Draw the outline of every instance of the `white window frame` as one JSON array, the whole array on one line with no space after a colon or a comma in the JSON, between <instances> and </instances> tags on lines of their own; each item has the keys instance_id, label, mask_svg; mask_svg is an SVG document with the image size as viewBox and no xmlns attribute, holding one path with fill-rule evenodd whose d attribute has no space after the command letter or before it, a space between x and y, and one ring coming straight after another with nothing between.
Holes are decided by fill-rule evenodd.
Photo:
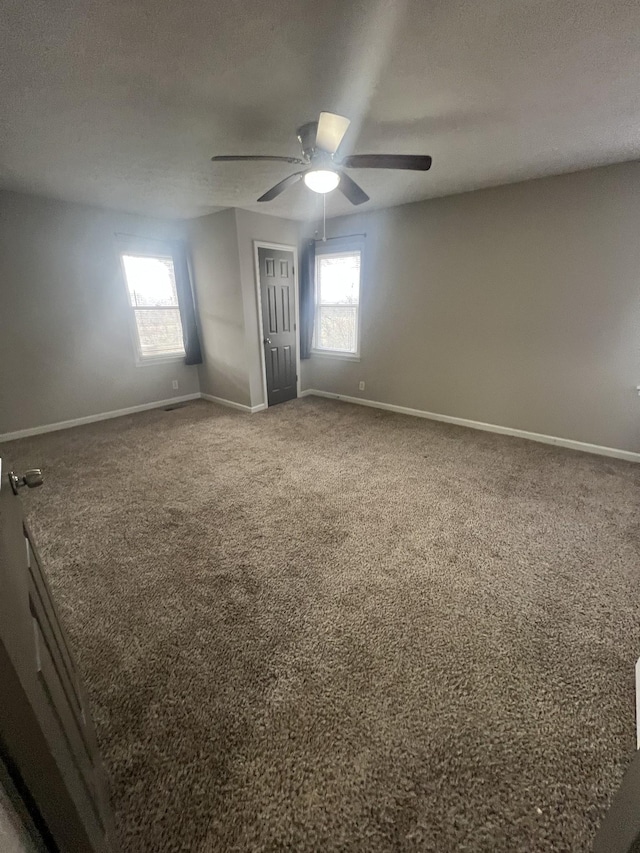
<instances>
[{"instance_id":1,"label":"white window frame","mask_svg":"<svg viewBox=\"0 0 640 853\"><path fill-rule=\"evenodd\" d=\"M134 244L130 245L126 244L118 247L119 258L129 313L129 325L134 351L136 366L149 366L169 363L184 362L186 354L183 342L181 351L158 355L144 355L141 350L139 334L136 317L137 306L132 305L124 260L124 256L143 257L162 259L171 259L175 276L176 264L174 254L170 247L161 244L156 248L139 247ZM169 310L180 306L143 306L143 310Z\"/></svg>"},{"instance_id":2,"label":"white window frame","mask_svg":"<svg viewBox=\"0 0 640 853\"><path fill-rule=\"evenodd\" d=\"M346 238L332 240L326 244L316 245L316 253L314 277L315 281L314 294L314 326L311 352L314 356L351 361L360 361L361 335L361 324L364 269L364 242L360 239ZM318 262L322 256L337 256L356 253L360 253L360 275L358 297L358 302L356 308L356 351L348 351L317 347L316 343L319 319L318 302L319 289ZM344 303L339 303L334 307L346 307ZM333 304L323 303L327 307L332 307Z\"/></svg>"}]
</instances>

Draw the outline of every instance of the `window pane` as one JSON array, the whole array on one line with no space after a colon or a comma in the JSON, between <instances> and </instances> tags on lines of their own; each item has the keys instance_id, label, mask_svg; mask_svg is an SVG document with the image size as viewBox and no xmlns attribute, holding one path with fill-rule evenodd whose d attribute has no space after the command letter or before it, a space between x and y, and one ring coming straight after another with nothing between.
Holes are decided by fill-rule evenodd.
<instances>
[{"instance_id":1,"label":"window pane","mask_svg":"<svg viewBox=\"0 0 640 853\"><path fill-rule=\"evenodd\" d=\"M319 306L318 311L318 340L315 345L321 349L329 349L350 352L357 352L357 307L329 307Z\"/></svg>"},{"instance_id":2,"label":"window pane","mask_svg":"<svg viewBox=\"0 0 640 853\"><path fill-rule=\"evenodd\" d=\"M349 252L328 256L318 255L318 298L320 303L358 304L359 298L360 268L360 252Z\"/></svg>"},{"instance_id":3,"label":"window pane","mask_svg":"<svg viewBox=\"0 0 640 853\"><path fill-rule=\"evenodd\" d=\"M130 299L132 306L178 306L173 260L169 257L150 257L127 255L122 256Z\"/></svg>"},{"instance_id":4,"label":"window pane","mask_svg":"<svg viewBox=\"0 0 640 853\"><path fill-rule=\"evenodd\" d=\"M144 357L184 353L184 348L181 323L179 310L173 308L159 309L135 309L135 315L141 354Z\"/></svg>"}]
</instances>

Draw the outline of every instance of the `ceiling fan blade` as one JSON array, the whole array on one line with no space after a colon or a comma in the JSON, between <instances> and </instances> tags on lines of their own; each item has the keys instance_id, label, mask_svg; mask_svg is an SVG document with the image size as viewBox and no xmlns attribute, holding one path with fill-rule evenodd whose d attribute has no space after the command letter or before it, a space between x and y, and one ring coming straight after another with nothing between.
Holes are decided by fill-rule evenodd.
<instances>
[{"instance_id":1,"label":"ceiling fan blade","mask_svg":"<svg viewBox=\"0 0 640 853\"><path fill-rule=\"evenodd\" d=\"M264 155L216 155L211 158L212 162L254 161L271 161L286 162L292 164L298 164L303 165L304 161L295 157Z\"/></svg>"},{"instance_id":2,"label":"ceiling fan blade","mask_svg":"<svg viewBox=\"0 0 640 853\"><path fill-rule=\"evenodd\" d=\"M288 176L278 183L256 200L259 202L267 202L273 200L288 188L302 179L305 172L299 172Z\"/></svg>"},{"instance_id":3,"label":"ceiling fan blade","mask_svg":"<svg viewBox=\"0 0 640 853\"><path fill-rule=\"evenodd\" d=\"M430 169L432 162L432 158L427 155L375 154L356 154L345 157L339 165L352 168L370 168L412 170L426 171Z\"/></svg>"},{"instance_id":4,"label":"ceiling fan blade","mask_svg":"<svg viewBox=\"0 0 640 853\"><path fill-rule=\"evenodd\" d=\"M350 120L348 118L335 114L327 112L321 112L319 118L315 143L316 147L330 154L335 154L350 124Z\"/></svg>"},{"instance_id":5,"label":"ceiling fan blade","mask_svg":"<svg viewBox=\"0 0 640 853\"><path fill-rule=\"evenodd\" d=\"M352 204L357 205L361 204L369 200L370 198L358 184L345 173L343 171L340 175L340 181L338 188Z\"/></svg>"}]
</instances>

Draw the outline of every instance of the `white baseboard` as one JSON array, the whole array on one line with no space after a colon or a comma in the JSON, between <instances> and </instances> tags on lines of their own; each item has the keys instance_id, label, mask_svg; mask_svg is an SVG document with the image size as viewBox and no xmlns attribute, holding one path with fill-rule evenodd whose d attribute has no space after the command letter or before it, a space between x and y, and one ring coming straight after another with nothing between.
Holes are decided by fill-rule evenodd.
<instances>
[{"instance_id":1,"label":"white baseboard","mask_svg":"<svg viewBox=\"0 0 640 853\"><path fill-rule=\"evenodd\" d=\"M201 393L201 398L214 403L248 413L255 413L266 409L267 407L264 403L254 406L250 406L242 404L212 395Z\"/></svg>"},{"instance_id":2,"label":"white baseboard","mask_svg":"<svg viewBox=\"0 0 640 853\"><path fill-rule=\"evenodd\" d=\"M592 444L574 440L491 424L445 415L420 410L381 402L327 392L315 389L307 389L298 394L301 398L309 395L339 400L350 403L394 412L489 432L523 438L541 443L549 444L598 455L617 458L636 463L640 462L640 453Z\"/></svg>"},{"instance_id":3,"label":"white baseboard","mask_svg":"<svg viewBox=\"0 0 640 853\"><path fill-rule=\"evenodd\" d=\"M636 692L636 727L637 745L637 749L640 750L640 658L636 661L635 670Z\"/></svg>"},{"instance_id":4,"label":"white baseboard","mask_svg":"<svg viewBox=\"0 0 640 853\"><path fill-rule=\"evenodd\" d=\"M160 408L200 398L200 392L154 402L78 418L11 432L0 435L0 443L83 425L136 413L153 409Z\"/></svg>"},{"instance_id":5,"label":"white baseboard","mask_svg":"<svg viewBox=\"0 0 640 853\"><path fill-rule=\"evenodd\" d=\"M554 445L584 452L640 463L640 453L608 447L491 424L370 400L313 389L306 389L299 393L298 397L316 396L389 411L480 430L522 438L542 443ZM0 434L0 443L83 425L202 398L208 401L247 413L256 413L269 408L263 403L252 407L204 393L191 394L107 412L16 431Z\"/></svg>"},{"instance_id":6,"label":"white baseboard","mask_svg":"<svg viewBox=\"0 0 640 853\"><path fill-rule=\"evenodd\" d=\"M198 399L203 399L248 413L255 413L268 408L264 403L251 407L221 398L197 392L168 399L121 409L96 414L6 433L0 435L0 443L70 428L158 408Z\"/></svg>"}]
</instances>

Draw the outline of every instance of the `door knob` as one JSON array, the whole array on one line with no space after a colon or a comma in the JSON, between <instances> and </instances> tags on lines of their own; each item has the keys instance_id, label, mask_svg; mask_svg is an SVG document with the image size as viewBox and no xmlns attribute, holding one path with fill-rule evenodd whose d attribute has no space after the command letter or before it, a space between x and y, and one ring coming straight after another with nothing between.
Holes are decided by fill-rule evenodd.
<instances>
[{"instance_id":1,"label":"door knob","mask_svg":"<svg viewBox=\"0 0 640 853\"><path fill-rule=\"evenodd\" d=\"M264 338L264 344L271 345L271 339L269 338Z\"/></svg>"},{"instance_id":2,"label":"door knob","mask_svg":"<svg viewBox=\"0 0 640 853\"><path fill-rule=\"evenodd\" d=\"M14 492L17 494L18 489L27 486L29 489L41 486L43 483L43 475L41 469L37 468L27 470L24 475L17 475L12 472L9 475L10 481Z\"/></svg>"}]
</instances>

